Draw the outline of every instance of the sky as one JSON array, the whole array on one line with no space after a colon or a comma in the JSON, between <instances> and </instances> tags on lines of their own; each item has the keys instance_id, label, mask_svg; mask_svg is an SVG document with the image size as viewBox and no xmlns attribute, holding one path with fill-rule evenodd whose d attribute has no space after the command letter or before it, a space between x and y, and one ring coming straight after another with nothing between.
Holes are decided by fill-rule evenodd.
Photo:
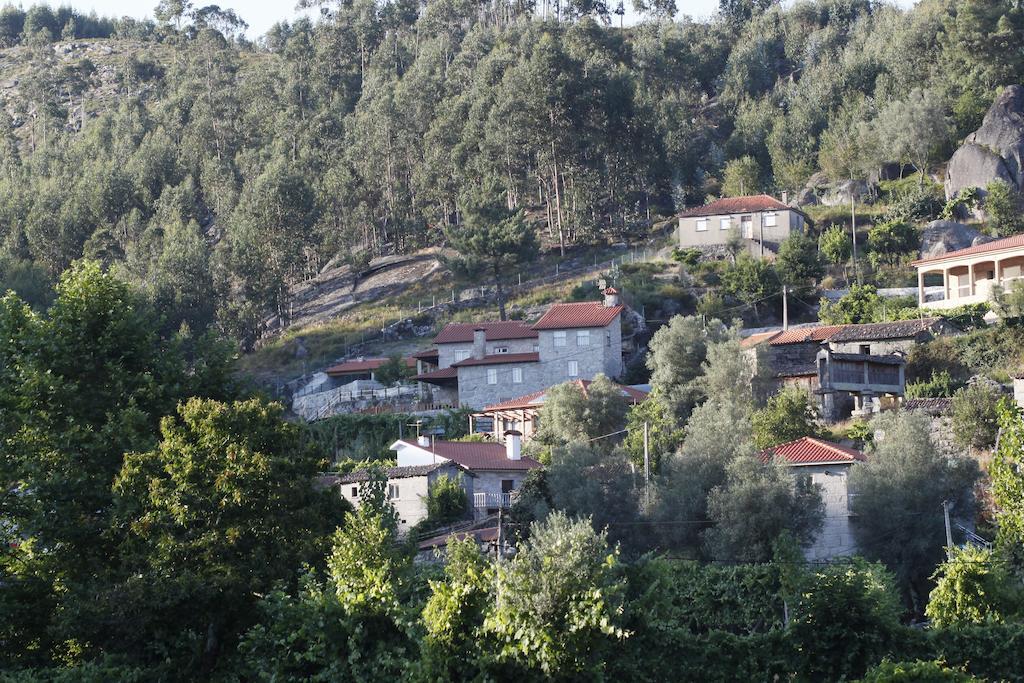
<instances>
[{"instance_id":1,"label":"sky","mask_svg":"<svg viewBox=\"0 0 1024 683\"><path fill-rule=\"evenodd\" d=\"M275 23L283 19L294 19L297 15L294 0L196 0L195 5L216 4L224 8L234 9L250 26L248 33L249 38L255 38L263 34ZM152 17L152 8L156 6L158 0L63 0L59 3L55 0L49 4L69 5L83 12L96 11L99 15L114 16ZM677 0L679 12L696 18L707 17L714 13L718 6L718 0ZM635 17L632 12L632 0L626 0L626 22L630 23ZM907 7L913 4L915 0L895 0L896 4ZM32 4L32 0L23 0L19 3L26 7Z\"/></svg>"}]
</instances>

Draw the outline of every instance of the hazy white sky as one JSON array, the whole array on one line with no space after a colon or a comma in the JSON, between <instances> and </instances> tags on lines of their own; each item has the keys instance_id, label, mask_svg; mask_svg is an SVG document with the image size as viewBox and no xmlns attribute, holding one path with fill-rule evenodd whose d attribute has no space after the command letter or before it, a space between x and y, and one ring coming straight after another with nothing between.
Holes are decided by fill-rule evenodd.
<instances>
[{"instance_id":1,"label":"hazy white sky","mask_svg":"<svg viewBox=\"0 0 1024 683\"><path fill-rule=\"evenodd\" d=\"M222 7L234 9L250 26L248 34L252 39L262 34L277 21L294 18L297 14L294 0L195 0L195 5L216 4ZM99 15L120 16L151 17L158 0L64 0L58 1L52 0L50 5L69 5L85 12L95 10ZM718 0L676 0L680 13L696 17L710 16L718 7ZM630 21L632 4L631 0L626 0L627 15L625 20ZM26 7L33 4L32 0L14 0L14 4L20 4ZM911 6L915 0L895 0L898 5Z\"/></svg>"}]
</instances>

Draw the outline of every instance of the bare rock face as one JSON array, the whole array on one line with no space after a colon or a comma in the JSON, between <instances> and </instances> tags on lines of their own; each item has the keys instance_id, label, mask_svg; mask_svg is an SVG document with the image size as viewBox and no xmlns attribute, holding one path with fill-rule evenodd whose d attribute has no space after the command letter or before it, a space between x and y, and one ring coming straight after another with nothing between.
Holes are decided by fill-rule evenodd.
<instances>
[{"instance_id":1,"label":"bare rock face","mask_svg":"<svg viewBox=\"0 0 1024 683\"><path fill-rule=\"evenodd\" d=\"M831 184L820 200L823 205L827 206L848 205L853 200L862 203L874 198L874 186L863 180L844 180Z\"/></svg>"},{"instance_id":2,"label":"bare rock face","mask_svg":"<svg viewBox=\"0 0 1024 683\"><path fill-rule=\"evenodd\" d=\"M1004 89L986 114L981 127L966 138L963 144L954 154L948 164L945 181L946 198L952 198L965 188L976 187L983 190L992 181L1001 179L1018 191L1024 190L1024 86L1012 85Z\"/></svg>"},{"instance_id":3,"label":"bare rock face","mask_svg":"<svg viewBox=\"0 0 1024 683\"><path fill-rule=\"evenodd\" d=\"M941 256L947 253L990 241L994 238L982 234L973 228L965 224L953 221L941 220L934 220L927 225L921 235L921 258L931 258Z\"/></svg>"}]
</instances>

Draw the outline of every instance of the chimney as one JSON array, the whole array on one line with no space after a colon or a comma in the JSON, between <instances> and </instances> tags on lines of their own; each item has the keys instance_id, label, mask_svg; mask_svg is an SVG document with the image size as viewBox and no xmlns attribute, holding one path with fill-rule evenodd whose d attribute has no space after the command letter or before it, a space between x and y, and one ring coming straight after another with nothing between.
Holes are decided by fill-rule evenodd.
<instances>
[{"instance_id":1,"label":"chimney","mask_svg":"<svg viewBox=\"0 0 1024 683\"><path fill-rule=\"evenodd\" d=\"M430 437L427 435L421 435L417 437L417 444L421 447L425 448L429 448L431 444L430 441Z\"/></svg>"},{"instance_id":2,"label":"chimney","mask_svg":"<svg viewBox=\"0 0 1024 683\"><path fill-rule=\"evenodd\" d=\"M514 429L504 432L507 459L516 461L521 460L521 441L522 433Z\"/></svg>"},{"instance_id":3,"label":"chimney","mask_svg":"<svg viewBox=\"0 0 1024 683\"><path fill-rule=\"evenodd\" d=\"M620 304L619 291L612 287L608 287L603 291L604 297L603 306L609 308L621 305Z\"/></svg>"},{"instance_id":4,"label":"chimney","mask_svg":"<svg viewBox=\"0 0 1024 683\"><path fill-rule=\"evenodd\" d=\"M782 203L788 205L788 196L789 198L788 191L783 190L781 194L781 199Z\"/></svg>"},{"instance_id":5,"label":"chimney","mask_svg":"<svg viewBox=\"0 0 1024 683\"><path fill-rule=\"evenodd\" d=\"M473 358L478 359L484 358L485 352L486 331L483 327L474 328L472 355Z\"/></svg>"}]
</instances>

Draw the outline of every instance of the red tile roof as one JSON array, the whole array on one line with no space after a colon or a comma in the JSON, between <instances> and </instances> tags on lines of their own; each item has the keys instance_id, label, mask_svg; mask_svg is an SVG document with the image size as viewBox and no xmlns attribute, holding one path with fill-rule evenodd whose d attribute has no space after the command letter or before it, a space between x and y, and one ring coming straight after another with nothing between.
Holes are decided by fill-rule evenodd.
<instances>
[{"instance_id":1,"label":"red tile roof","mask_svg":"<svg viewBox=\"0 0 1024 683\"><path fill-rule=\"evenodd\" d=\"M366 359L346 361L327 368L325 371L327 375L346 374L364 372L369 372L377 369L387 362L388 358L366 358Z\"/></svg>"},{"instance_id":2,"label":"red tile roof","mask_svg":"<svg viewBox=\"0 0 1024 683\"><path fill-rule=\"evenodd\" d=\"M412 353L410 357L414 359L419 359L426 360L437 359L439 355L439 351L435 348L420 351L413 354Z\"/></svg>"},{"instance_id":3,"label":"red tile roof","mask_svg":"<svg viewBox=\"0 0 1024 683\"><path fill-rule=\"evenodd\" d=\"M601 302L583 302L581 303L565 303L553 304L533 327L534 330L551 330L579 328L605 327L618 317L623 310L623 306L615 306L607 307Z\"/></svg>"},{"instance_id":4,"label":"red tile roof","mask_svg":"<svg viewBox=\"0 0 1024 683\"><path fill-rule=\"evenodd\" d=\"M529 324L519 321L503 321L499 322L463 323L448 323L432 341L436 344L473 342L475 329L482 328L486 331L485 339L489 341L535 338L539 336Z\"/></svg>"},{"instance_id":5,"label":"red tile roof","mask_svg":"<svg viewBox=\"0 0 1024 683\"><path fill-rule=\"evenodd\" d=\"M539 362L539 353L535 352L529 352L527 353L508 353L487 355L482 358L468 358L452 364L453 368L472 366Z\"/></svg>"},{"instance_id":6,"label":"red tile roof","mask_svg":"<svg viewBox=\"0 0 1024 683\"><path fill-rule=\"evenodd\" d=\"M841 464L867 460L862 452L830 442L810 437L802 438L764 450L760 455L761 461L767 463L774 456L780 458L788 465L792 466L826 464Z\"/></svg>"},{"instance_id":7,"label":"red tile roof","mask_svg":"<svg viewBox=\"0 0 1024 683\"><path fill-rule=\"evenodd\" d=\"M771 339L781 332L777 330L772 331L757 333L741 339L740 344L741 348L751 348Z\"/></svg>"},{"instance_id":8,"label":"red tile roof","mask_svg":"<svg viewBox=\"0 0 1024 683\"><path fill-rule=\"evenodd\" d=\"M453 367L450 367L428 372L414 376L413 379L430 383L438 381L454 380L457 379L457 368Z\"/></svg>"},{"instance_id":9,"label":"red tile roof","mask_svg":"<svg viewBox=\"0 0 1024 683\"><path fill-rule=\"evenodd\" d=\"M820 326L797 328L792 328L782 332L768 341L771 346L811 342L819 342L827 340L834 334L842 329L844 325L829 325L827 326Z\"/></svg>"},{"instance_id":10,"label":"red tile roof","mask_svg":"<svg viewBox=\"0 0 1024 683\"><path fill-rule=\"evenodd\" d=\"M508 400L485 407L482 412L488 412L504 410L535 408L542 406L551 387L546 388L529 394ZM644 401L648 396L647 392L623 385L617 385L621 390L624 398L634 404ZM574 380L575 384L586 394L588 388L592 382L588 380Z\"/></svg>"},{"instance_id":11,"label":"red tile roof","mask_svg":"<svg viewBox=\"0 0 1024 683\"><path fill-rule=\"evenodd\" d=\"M677 215L681 217L695 217L737 214L776 210L791 210L803 213L798 209L789 206L766 194L749 196L725 198L714 201L706 205L685 210Z\"/></svg>"},{"instance_id":12,"label":"red tile roof","mask_svg":"<svg viewBox=\"0 0 1024 683\"><path fill-rule=\"evenodd\" d=\"M512 470L521 471L541 467L541 463L531 458L523 456L520 460L510 460L506 454L506 448L503 444L493 443L438 441L433 442L432 446L419 446L415 441L407 440L400 440L406 445L434 453L439 456L449 460L471 471L478 470Z\"/></svg>"},{"instance_id":13,"label":"red tile roof","mask_svg":"<svg viewBox=\"0 0 1024 683\"><path fill-rule=\"evenodd\" d=\"M451 540L464 540L465 538L472 537L479 543L494 543L498 538L498 531L497 527L492 527L461 532L446 533L428 538L419 542L418 547L420 551L432 550L437 548L446 547Z\"/></svg>"},{"instance_id":14,"label":"red tile roof","mask_svg":"<svg viewBox=\"0 0 1024 683\"><path fill-rule=\"evenodd\" d=\"M1024 247L1024 234L1019 234L1013 236L976 245L929 258L921 259L912 262L911 265L918 266L925 264L963 257L1009 249L1019 248Z\"/></svg>"}]
</instances>

